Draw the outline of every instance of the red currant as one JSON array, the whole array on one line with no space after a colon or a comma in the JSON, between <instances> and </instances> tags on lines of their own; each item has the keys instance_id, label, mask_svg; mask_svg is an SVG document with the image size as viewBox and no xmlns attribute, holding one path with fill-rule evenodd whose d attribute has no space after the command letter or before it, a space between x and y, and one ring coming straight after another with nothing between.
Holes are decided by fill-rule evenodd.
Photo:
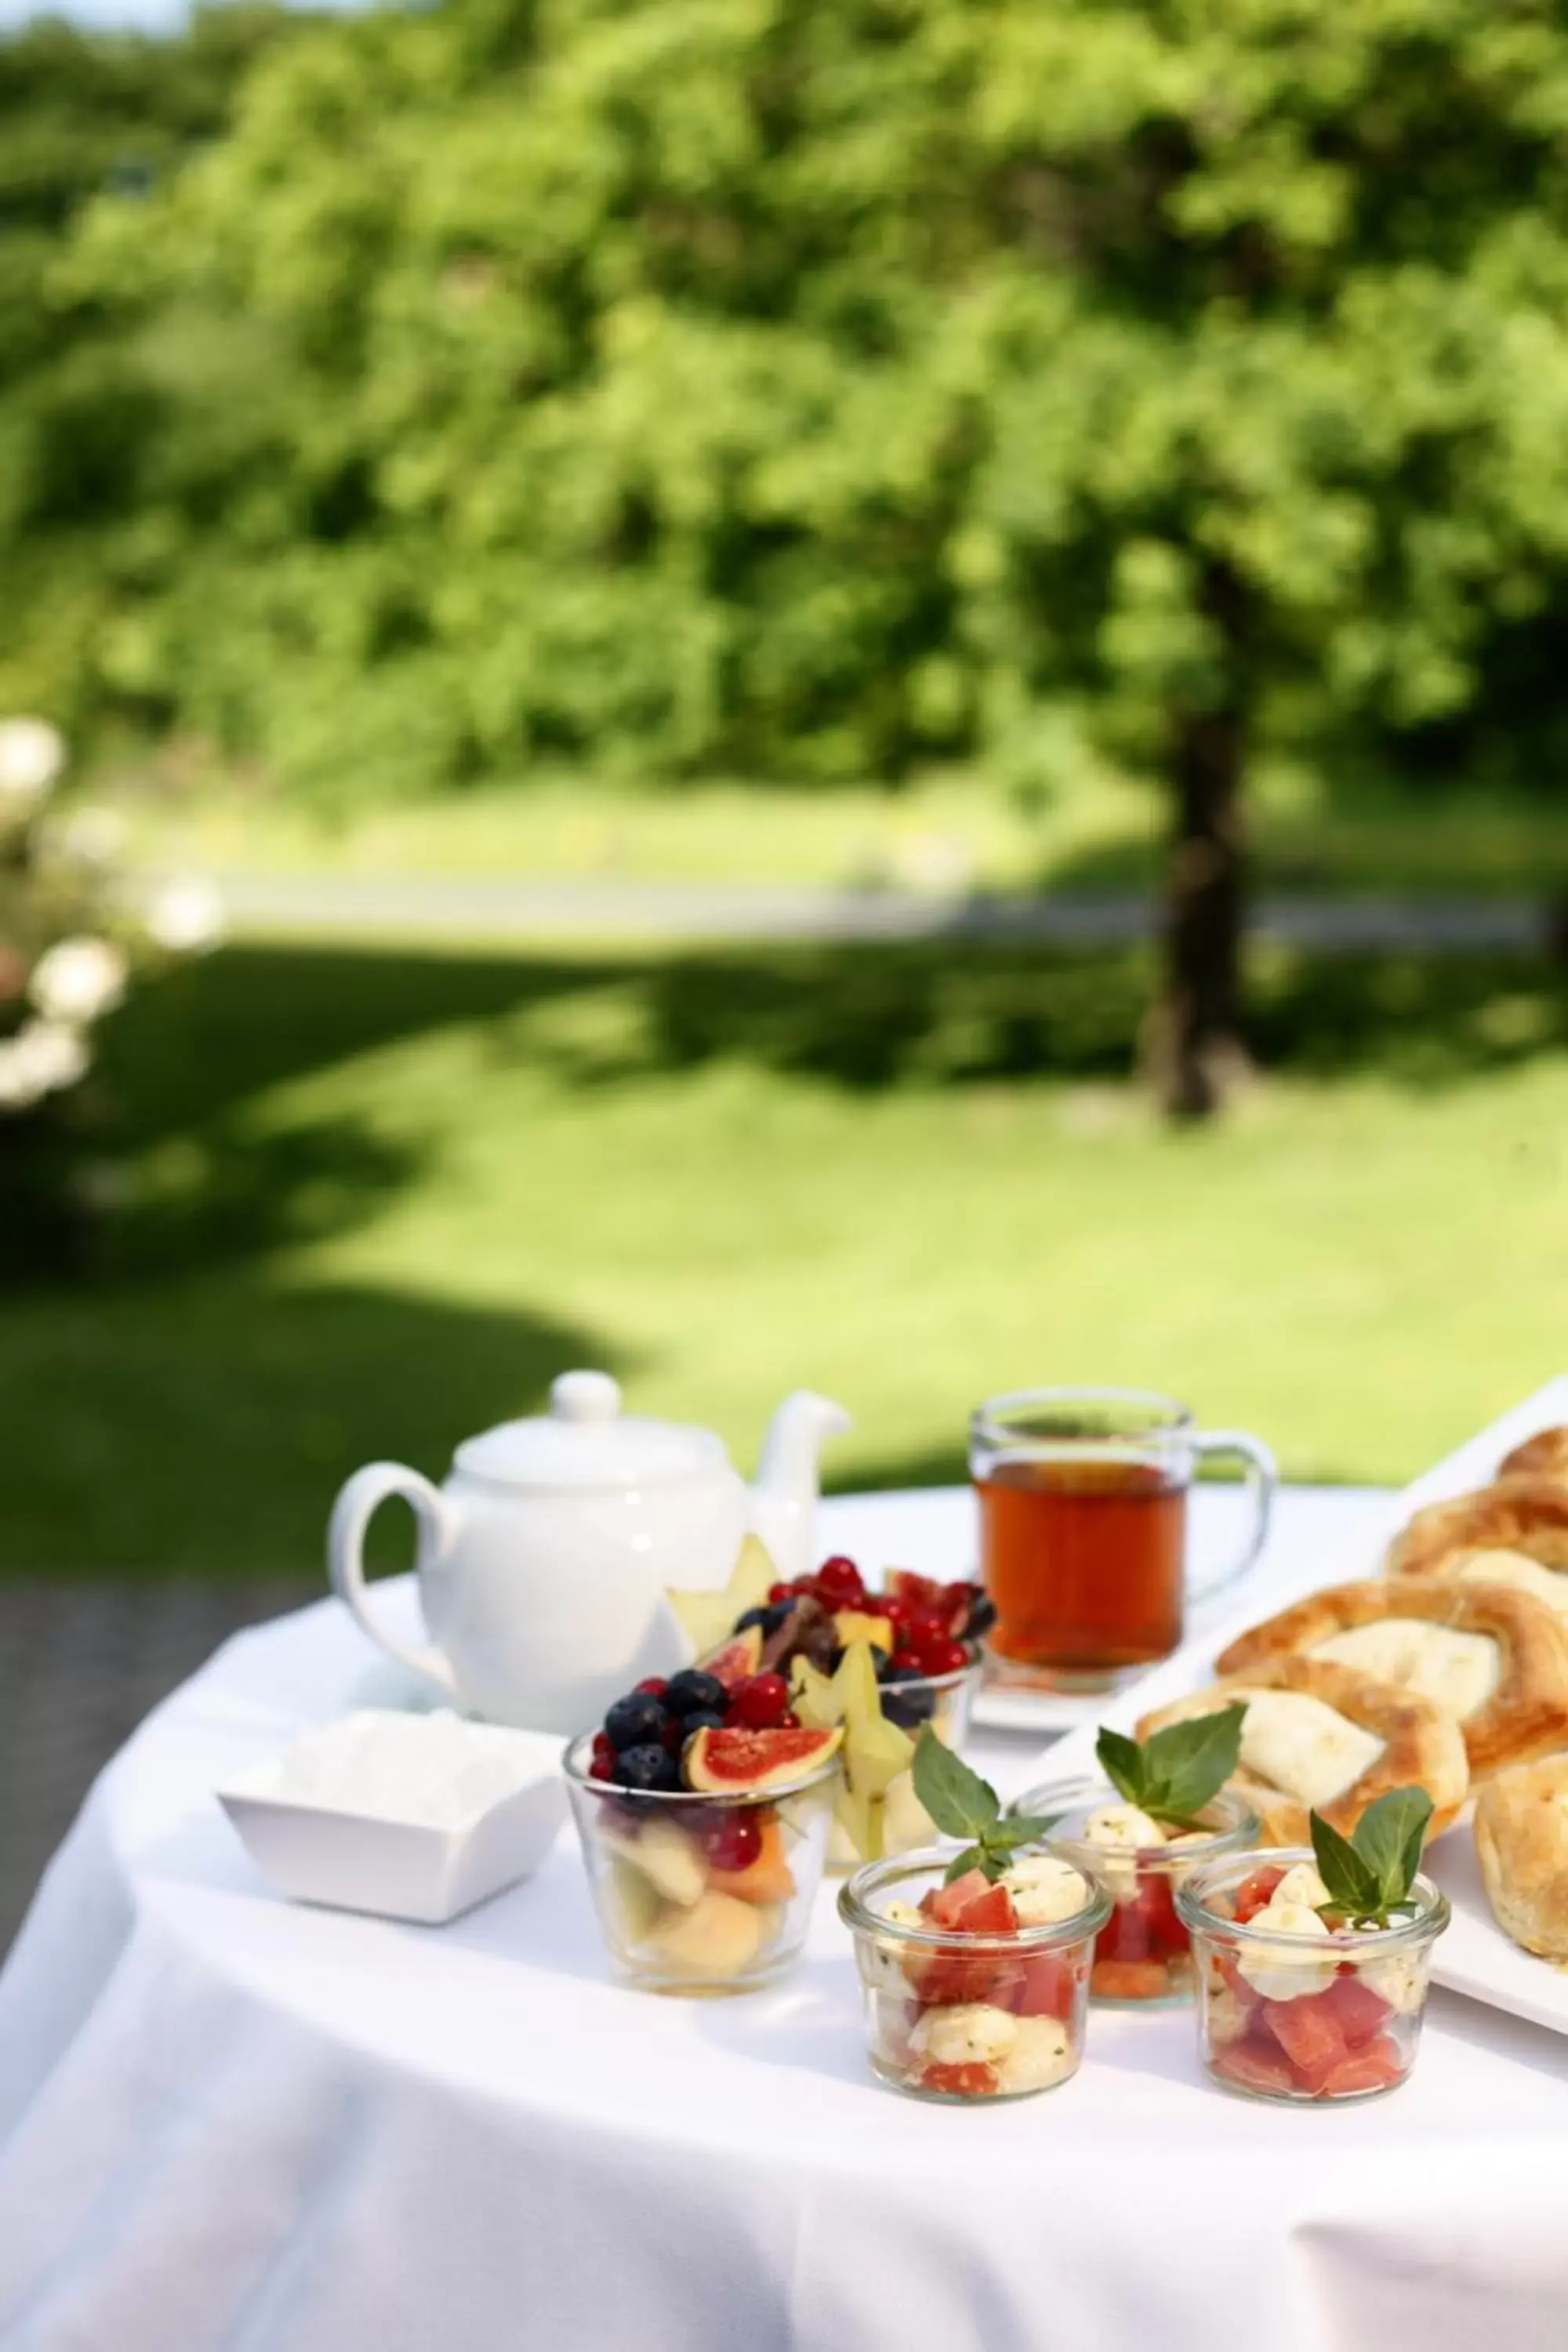
<instances>
[{"instance_id":1,"label":"red currant","mask_svg":"<svg viewBox=\"0 0 1568 2352\"><path fill-rule=\"evenodd\" d=\"M948 1628L942 1617L931 1612L921 1612L914 1616L904 1630L906 1640L910 1647L921 1652L928 1646L950 1639Z\"/></svg>"},{"instance_id":2,"label":"red currant","mask_svg":"<svg viewBox=\"0 0 1568 2352\"><path fill-rule=\"evenodd\" d=\"M746 1869L759 1857L763 1842L762 1831L752 1811L742 1809L731 1809L709 1815L700 1834L701 1851L711 1868L724 1872L737 1872Z\"/></svg>"},{"instance_id":3,"label":"red currant","mask_svg":"<svg viewBox=\"0 0 1568 2352\"><path fill-rule=\"evenodd\" d=\"M890 1621L894 1604L879 1592L863 1594L858 1605L860 1612L882 1621Z\"/></svg>"},{"instance_id":4,"label":"red currant","mask_svg":"<svg viewBox=\"0 0 1568 2352\"><path fill-rule=\"evenodd\" d=\"M843 1555L836 1555L825 1561L813 1580L818 1599L828 1608L857 1608L864 1598L865 1587L859 1571L853 1560Z\"/></svg>"},{"instance_id":5,"label":"red currant","mask_svg":"<svg viewBox=\"0 0 1568 2352\"><path fill-rule=\"evenodd\" d=\"M776 1581L768 1588L767 1601L770 1605L774 1605L795 1597L795 1588L791 1583Z\"/></svg>"},{"instance_id":6,"label":"red currant","mask_svg":"<svg viewBox=\"0 0 1568 2352\"><path fill-rule=\"evenodd\" d=\"M613 1777L614 1767L610 1760L602 1759L595 1755L589 1767L589 1776L600 1781L610 1781Z\"/></svg>"},{"instance_id":7,"label":"red currant","mask_svg":"<svg viewBox=\"0 0 1568 2352\"><path fill-rule=\"evenodd\" d=\"M741 1683L731 1694L731 1711L745 1727L760 1730L775 1727L789 1707L790 1689L783 1675L773 1671L751 1677Z\"/></svg>"},{"instance_id":8,"label":"red currant","mask_svg":"<svg viewBox=\"0 0 1568 2352\"><path fill-rule=\"evenodd\" d=\"M644 1679L634 1685L636 1692L661 1698L665 1696L668 1684L665 1677L652 1676Z\"/></svg>"},{"instance_id":9,"label":"red currant","mask_svg":"<svg viewBox=\"0 0 1568 2352\"><path fill-rule=\"evenodd\" d=\"M668 1752L679 1756L681 1752L687 1734L687 1726L682 1718L672 1717L664 1725L659 1734L660 1741Z\"/></svg>"},{"instance_id":10,"label":"red currant","mask_svg":"<svg viewBox=\"0 0 1568 2352\"><path fill-rule=\"evenodd\" d=\"M778 1727L788 1728L800 1728L801 1725L799 1717L793 1708L784 1713Z\"/></svg>"},{"instance_id":11,"label":"red currant","mask_svg":"<svg viewBox=\"0 0 1568 2352\"><path fill-rule=\"evenodd\" d=\"M921 1656L924 1671L930 1675L943 1675L960 1671L969 1664L969 1653L964 1643L950 1636L945 1641L934 1642L921 1650Z\"/></svg>"},{"instance_id":12,"label":"red currant","mask_svg":"<svg viewBox=\"0 0 1568 2352\"><path fill-rule=\"evenodd\" d=\"M613 1764L616 1752L607 1734L601 1730L595 1735L592 1746L592 1759L594 1768L603 1764L607 1768Z\"/></svg>"},{"instance_id":13,"label":"red currant","mask_svg":"<svg viewBox=\"0 0 1568 2352\"><path fill-rule=\"evenodd\" d=\"M906 1646L901 1646L894 1651L892 1662L894 1667L906 1674L921 1675L926 1671L922 1659L915 1651Z\"/></svg>"},{"instance_id":14,"label":"red currant","mask_svg":"<svg viewBox=\"0 0 1568 2352\"><path fill-rule=\"evenodd\" d=\"M899 1597L884 1597L881 1613L897 1633L909 1626L913 1613L909 1603Z\"/></svg>"}]
</instances>

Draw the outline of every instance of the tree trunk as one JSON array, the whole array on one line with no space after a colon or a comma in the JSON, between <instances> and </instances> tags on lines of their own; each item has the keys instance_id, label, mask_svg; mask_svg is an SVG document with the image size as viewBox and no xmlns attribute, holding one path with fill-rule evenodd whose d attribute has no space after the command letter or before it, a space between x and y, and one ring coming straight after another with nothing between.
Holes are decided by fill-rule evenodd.
<instances>
[{"instance_id":1,"label":"tree trunk","mask_svg":"<svg viewBox=\"0 0 1568 2352\"><path fill-rule=\"evenodd\" d=\"M1199 1119L1216 1111L1251 1070L1243 1038L1242 957L1245 900L1243 793L1247 730L1239 682L1217 709L1179 714L1172 752L1176 815L1165 866L1163 971L1160 992L1146 1025L1142 1055L1144 1071L1166 1112L1180 1119ZM1242 614L1236 583L1217 579L1210 583L1209 612L1227 638L1230 675L1239 681Z\"/></svg>"}]
</instances>

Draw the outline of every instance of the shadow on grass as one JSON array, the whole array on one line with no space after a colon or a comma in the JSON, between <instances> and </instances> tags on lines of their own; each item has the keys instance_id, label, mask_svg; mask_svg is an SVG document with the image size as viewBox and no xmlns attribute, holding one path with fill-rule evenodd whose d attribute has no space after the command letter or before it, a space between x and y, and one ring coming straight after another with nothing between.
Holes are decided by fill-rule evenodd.
<instances>
[{"instance_id":1,"label":"shadow on grass","mask_svg":"<svg viewBox=\"0 0 1568 2352\"><path fill-rule=\"evenodd\" d=\"M344 1229L422 1180L447 1137L412 1119L377 1127L318 1094L309 1108L256 1116L268 1091L419 1034L454 1025L476 1028L496 1070L532 1066L584 1093L736 1060L852 1091L1125 1077L1152 971L1147 950L1063 954L1014 943L954 939L886 945L827 945L592 955L458 955L247 946L178 971L140 992L108 1033L102 1085L104 1154L139 1171L132 1195L102 1223L98 1274L135 1277L242 1260ZM1511 1066L1568 1043L1568 976L1529 956L1304 958L1258 947L1253 955L1252 1038L1264 1067L1323 1083L1362 1072L1426 1090Z\"/></svg>"},{"instance_id":2,"label":"shadow on grass","mask_svg":"<svg viewBox=\"0 0 1568 2352\"><path fill-rule=\"evenodd\" d=\"M439 1480L456 1444L472 1432L540 1405L550 1378L574 1363L630 1369L607 1334L528 1313L487 1311L346 1287L299 1291L225 1276L184 1288L142 1286L35 1297L14 1305L0 1326L0 1424L38 1441L7 1448L0 1576L50 1570L139 1575L313 1571L321 1560L325 1519L341 1480L366 1459L401 1458ZM378 1568L409 1564L409 1530L402 1510L378 1514L369 1555Z\"/></svg>"}]
</instances>

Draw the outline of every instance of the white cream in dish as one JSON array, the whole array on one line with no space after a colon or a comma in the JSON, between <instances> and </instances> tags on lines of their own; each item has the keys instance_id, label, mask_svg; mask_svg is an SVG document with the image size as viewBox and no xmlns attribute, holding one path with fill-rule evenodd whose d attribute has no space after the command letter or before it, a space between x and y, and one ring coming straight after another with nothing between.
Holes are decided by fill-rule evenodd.
<instances>
[{"instance_id":1,"label":"white cream in dish","mask_svg":"<svg viewBox=\"0 0 1568 2352\"><path fill-rule=\"evenodd\" d=\"M1318 1698L1304 1693L1268 1689L1251 1690L1239 1686L1226 1693L1226 1700L1245 1702L1247 1708L1240 1737L1240 1762L1247 1772L1306 1805L1322 1808L1360 1780L1382 1753L1384 1742Z\"/></svg>"},{"instance_id":2,"label":"white cream in dish","mask_svg":"<svg viewBox=\"0 0 1568 2352\"><path fill-rule=\"evenodd\" d=\"M1501 1669L1500 1645L1491 1636L1411 1618L1389 1617L1343 1630L1314 1644L1309 1655L1332 1661L1432 1701L1462 1719L1484 1706L1497 1687Z\"/></svg>"}]
</instances>

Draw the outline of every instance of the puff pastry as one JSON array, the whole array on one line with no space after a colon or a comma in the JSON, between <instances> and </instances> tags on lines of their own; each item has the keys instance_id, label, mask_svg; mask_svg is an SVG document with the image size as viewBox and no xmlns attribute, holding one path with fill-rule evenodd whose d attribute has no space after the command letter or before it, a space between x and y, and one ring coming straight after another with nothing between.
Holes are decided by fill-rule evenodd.
<instances>
[{"instance_id":1,"label":"puff pastry","mask_svg":"<svg viewBox=\"0 0 1568 2352\"><path fill-rule=\"evenodd\" d=\"M1557 1756L1514 1767L1489 1781L1478 1799L1473 1829L1480 1873L1493 1913L1506 1935L1528 1950L1552 1959L1568 1959L1568 1756Z\"/></svg>"},{"instance_id":2,"label":"puff pastry","mask_svg":"<svg viewBox=\"0 0 1568 2352\"><path fill-rule=\"evenodd\" d=\"M1227 1786L1258 1811L1266 1844L1304 1844L1310 1841L1309 1813L1313 1808L1348 1835L1367 1806L1390 1789L1411 1785L1425 1787L1435 1806L1428 1835L1436 1835L1455 1819L1468 1793L1468 1771L1464 1742L1457 1718L1425 1699L1406 1696L1367 1675L1329 1660L1287 1655L1268 1659L1146 1716L1136 1727L1140 1739L1168 1724L1244 1699L1258 1699L1243 1726L1241 1761ZM1288 1699L1313 1703L1292 1707Z\"/></svg>"},{"instance_id":3,"label":"puff pastry","mask_svg":"<svg viewBox=\"0 0 1568 2352\"><path fill-rule=\"evenodd\" d=\"M1540 1474L1568 1480L1568 1425L1556 1425L1542 1430L1515 1447L1503 1460L1497 1474L1499 1477Z\"/></svg>"},{"instance_id":4,"label":"puff pastry","mask_svg":"<svg viewBox=\"0 0 1568 2352\"><path fill-rule=\"evenodd\" d=\"M1385 1573L1395 1576L1428 1576L1445 1573L1445 1564L1458 1552L1496 1549L1521 1554L1552 1570L1568 1573L1568 1481L1535 1473L1500 1478L1490 1486L1418 1510L1391 1546L1384 1562Z\"/></svg>"},{"instance_id":5,"label":"puff pastry","mask_svg":"<svg viewBox=\"0 0 1568 2352\"><path fill-rule=\"evenodd\" d=\"M1221 1675L1243 1675L1261 1661L1289 1654L1331 1658L1447 1709L1460 1721L1472 1779L1568 1744L1568 1627L1544 1601L1504 1585L1400 1578L1355 1583L1318 1591L1237 1638L1216 1661Z\"/></svg>"}]
</instances>

